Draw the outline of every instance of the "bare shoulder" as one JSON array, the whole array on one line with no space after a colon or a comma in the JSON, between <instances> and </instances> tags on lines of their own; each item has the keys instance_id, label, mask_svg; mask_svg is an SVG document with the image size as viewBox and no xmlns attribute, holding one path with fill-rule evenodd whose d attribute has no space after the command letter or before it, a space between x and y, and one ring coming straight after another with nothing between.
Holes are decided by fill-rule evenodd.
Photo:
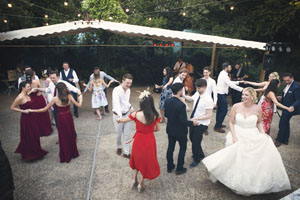
<instances>
[{"instance_id":1,"label":"bare shoulder","mask_svg":"<svg viewBox=\"0 0 300 200\"><path fill-rule=\"evenodd\" d=\"M237 103L233 105L231 109L234 110L236 110L242 106L242 103Z\"/></svg>"}]
</instances>

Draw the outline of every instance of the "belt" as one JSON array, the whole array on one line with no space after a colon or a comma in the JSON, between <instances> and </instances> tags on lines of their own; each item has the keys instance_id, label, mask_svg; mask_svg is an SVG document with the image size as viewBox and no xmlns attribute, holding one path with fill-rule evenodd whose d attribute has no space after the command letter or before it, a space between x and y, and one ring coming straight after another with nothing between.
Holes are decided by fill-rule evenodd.
<instances>
[{"instance_id":1,"label":"belt","mask_svg":"<svg viewBox=\"0 0 300 200\"><path fill-rule=\"evenodd\" d=\"M125 112L127 113L122 113L122 117L123 116L127 115L129 111ZM118 115L116 112L113 112L113 114Z\"/></svg>"}]
</instances>

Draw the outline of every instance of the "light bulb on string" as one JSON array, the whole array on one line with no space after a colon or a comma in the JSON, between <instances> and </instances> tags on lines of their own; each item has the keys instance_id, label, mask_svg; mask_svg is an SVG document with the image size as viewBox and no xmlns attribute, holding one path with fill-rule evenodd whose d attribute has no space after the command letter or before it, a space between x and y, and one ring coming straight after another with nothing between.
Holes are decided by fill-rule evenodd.
<instances>
[{"instance_id":1,"label":"light bulb on string","mask_svg":"<svg viewBox=\"0 0 300 200\"><path fill-rule=\"evenodd\" d=\"M12 8L13 4L12 6L12 3L9 3L7 4L9 8Z\"/></svg>"},{"instance_id":2,"label":"light bulb on string","mask_svg":"<svg viewBox=\"0 0 300 200\"><path fill-rule=\"evenodd\" d=\"M44 24L47 26L50 24L47 22Z\"/></svg>"},{"instance_id":3,"label":"light bulb on string","mask_svg":"<svg viewBox=\"0 0 300 200\"><path fill-rule=\"evenodd\" d=\"M148 18L150 22L152 19L150 16L149 18Z\"/></svg>"},{"instance_id":4,"label":"light bulb on string","mask_svg":"<svg viewBox=\"0 0 300 200\"><path fill-rule=\"evenodd\" d=\"M130 11L129 8L127 8L124 10L128 13Z\"/></svg>"},{"instance_id":5,"label":"light bulb on string","mask_svg":"<svg viewBox=\"0 0 300 200\"><path fill-rule=\"evenodd\" d=\"M182 15L185 16L186 16L186 12L183 12Z\"/></svg>"},{"instance_id":6,"label":"light bulb on string","mask_svg":"<svg viewBox=\"0 0 300 200\"><path fill-rule=\"evenodd\" d=\"M68 6L68 2L66 1L64 1L64 6Z\"/></svg>"},{"instance_id":7,"label":"light bulb on string","mask_svg":"<svg viewBox=\"0 0 300 200\"><path fill-rule=\"evenodd\" d=\"M47 20L48 16L46 13L44 16Z\"/></svg>"},{"instance_id":8,"label":"light bulb on string","mask_svg":"<svg viewBox=\"0 0 300 200\"><path fill-rule=\"evenodd\" d=\"M235 7L232 5L230 6L230 10L234 10Z\"/></svg>"},{"instance_id":9,"label":"light bulb on string","mask_svg":"<svg viewBox=\"0 0 300 200\"><path fill-rule=\"evenodd\" d=\"M109 16L109 20L112 20L114 18L111 16Z\"/></svg>"},{"instance_id":10,"label":"light bulb on string","mask_svg":"<svg viewBox=\"0 0 300 200\"><path fill-rule=\"evenodd\" d=\"M4 23L8 23L8 20L6 19L3 20Z\"/></svg>"},{"instance_id":11,"label":"light bulb on string","mask_svg":"<svg viewBox=\"0 0 300 200\"><path fill-rule=\"evenodd\" d=\"M76 15L79 17L81 17L81 14L79 13Z\"/></svg>"}]
</instances>

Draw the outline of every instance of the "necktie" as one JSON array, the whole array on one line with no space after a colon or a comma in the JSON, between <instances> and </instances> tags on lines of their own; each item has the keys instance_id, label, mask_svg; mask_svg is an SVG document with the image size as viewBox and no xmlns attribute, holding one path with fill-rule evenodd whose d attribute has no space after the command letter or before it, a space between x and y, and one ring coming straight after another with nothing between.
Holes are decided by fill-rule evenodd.
<instances>
[{"instance_id":1,"label":"necktie","mask_svg":"<svg viewBox=\"0 0 300 200\"><path fill-rule=\"evenodd\" d=\"M195 113L200 100L200 94L197 100L194 108L191 114L191 118L190 116L191 120L193 118Z\"/></svg>"}]
</instances>

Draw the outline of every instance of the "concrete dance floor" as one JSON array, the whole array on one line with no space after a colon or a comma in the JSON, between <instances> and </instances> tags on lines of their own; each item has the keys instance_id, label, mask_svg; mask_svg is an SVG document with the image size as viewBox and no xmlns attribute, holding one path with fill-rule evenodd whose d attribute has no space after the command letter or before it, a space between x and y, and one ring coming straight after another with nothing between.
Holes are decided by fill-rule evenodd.
<instances>
[{"instance_id":1,"label":"concrete dance floor","mask_svg":"<svg viewBox=\"0 0 300 200\"><path fill-rule=\"evenodd\" d=\"M135 190L130 189L132 178L132 171L129 165L129 160L116 154L116 136L112 121L112 113L106 114L101 122L97 120L91 107L91 93L84 95L84 106L79 110L80 118L74 118L78 139L77 143L80 156L67 164L59 162L59 147L56 143L58 139L56 127L53 134L47 137L41 137L42 148L50 152L44 159L33 162L22 162L20 155L14 153L20 139L19 126L20 113L13 112L9 108L16 94L10 96L0 95L0 116L0 139L11 164L15 183L15 198L20 200L67 199L133 199L137 200L156 199L168 200L197 199L226 199L230 200L241 199L268 199L272 200L281 198L294 191L300 187L300 116L293 117L291 121L291 136L289 145L283 145L279 149L292 186L292 190L273 194L245 197L237 195L220 183L215 184L209 181L207 173L203 164L193 169L189 169L185 175L176 176L174 172L170 174L167 173L166 164L167 136L165 130L165 124L163 124L160 132L155 133L157 144L157 151L161 174L158 178L152 181L146 180L146 191L140 194ZM225 135L213 131L213 125L216 118L214 113L208 136L204 136L202 146L206 156L224 147ZM137 90L141 91L145 88L132 88L131 104L138 110ZM274 115L271 131L273 139L277 134L279 117ZM188 141L185 163L186 168L191 162L191 144ZM109 89L108 96L111 109L111 89ZM178 144L175 150L174 160L177 160ZM159 95L155 94L155 102L158 106ZM135 127L132 122L132 137ZM224 124L228 125L228 116Z\"/></svg>"}]
</instances>

